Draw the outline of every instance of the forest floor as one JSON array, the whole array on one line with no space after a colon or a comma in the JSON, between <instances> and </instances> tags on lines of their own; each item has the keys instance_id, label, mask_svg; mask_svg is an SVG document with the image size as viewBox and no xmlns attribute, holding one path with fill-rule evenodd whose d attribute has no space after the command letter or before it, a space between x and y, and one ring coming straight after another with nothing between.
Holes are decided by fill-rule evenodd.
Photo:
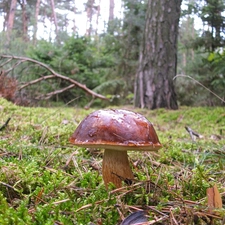
<instances>
[{"instance_id":1,"label":"forest floor","mask_svg":"<svg viewBox=\"0 0 225 225\"><path fill-rule=\"evenodd\" d=\"M140 224L224 224L225 216L225 108L219 107L182 107L175 111L163 109L153 110L135 109L131 106L123 107L140 113L149 119L153 124L163 146L158 152L128 152L129 158L135 178L131 185L124 183L122 189L115 189L112 184L106 191L101 173L103 150L89 149L80 148L70 144L68 140L81 120L95 109L83 110L85 109L64 107L58 108L38 108L20 107L0 98L0 224L27 225L55 225L90 224L100 225L105 224L112 225L121 224L125 225L132 224L131 221L136 221ZM200 137L191 136L185 128L189 128L200 134ZM143 215L134 214L140 210L144 210L148 222L143 222ZM7 125L2 127L8 118L12 118ZM124 220L129 214L134 216Z\"/></svg>"}]
</instances>

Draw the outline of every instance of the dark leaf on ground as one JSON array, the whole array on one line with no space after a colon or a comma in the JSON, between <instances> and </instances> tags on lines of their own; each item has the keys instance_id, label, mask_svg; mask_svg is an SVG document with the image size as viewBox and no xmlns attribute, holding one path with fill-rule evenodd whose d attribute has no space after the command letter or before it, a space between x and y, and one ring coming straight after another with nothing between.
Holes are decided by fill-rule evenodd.
<instances>
[{"instance_id":1,"label":"dark leaf on ground","mask_svg":"<svg viewBox=\"0 0 225 225\"><path fill-rule=\"evenodd\" d=\"M122 225L133 225L141 223L146 222L148 221L146 216L146 212L144 211L139 211L135 212L129 215L129 216L125 218L121 224Z\"/></svg>"}]
</instances>

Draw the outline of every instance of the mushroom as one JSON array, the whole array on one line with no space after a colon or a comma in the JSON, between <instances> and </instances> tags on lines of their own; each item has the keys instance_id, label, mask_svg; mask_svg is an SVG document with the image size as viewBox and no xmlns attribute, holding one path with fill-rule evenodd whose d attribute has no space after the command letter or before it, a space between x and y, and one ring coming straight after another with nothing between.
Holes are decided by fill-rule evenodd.
<instances>
[{"instance_id":1,"label":"mushroom","mask_svg":"<svg viewBox=\"0 0 225 225\"><path fill-rule=\"evenodd\" d=\"M102 171L103 178L106 188L111 181L117 189L122 186L122 180L130 180L135 179L129 164L127 153L128 150L141 151L156 151L162 147L152 124L142 115L131 111L120 109L112 110L114 109L108 109L106 110L98 110L88 115L79 125L69 140L73 144L79 146L91 148L101 148L105 149L103 158Z\"/></svg>"}]
</instances>

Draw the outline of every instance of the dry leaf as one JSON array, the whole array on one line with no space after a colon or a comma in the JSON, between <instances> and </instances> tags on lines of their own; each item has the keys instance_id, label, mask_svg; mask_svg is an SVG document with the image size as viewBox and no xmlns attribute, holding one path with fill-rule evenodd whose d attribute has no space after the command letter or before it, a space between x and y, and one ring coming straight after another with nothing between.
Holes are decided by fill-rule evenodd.
<instances>
[{"instance_id":1,"label":"dry leaf","mask_svg":"<svg viewBox=\"0 0 225 225\"><path fill-rule=\"evenodd\" d=\"M208 203L209 213L213 213L213 210L216 209L222 208L222 199L220 194L216 185L215 185L212 187L207 189L207 193Z\"/></svg>"}]
</instances>

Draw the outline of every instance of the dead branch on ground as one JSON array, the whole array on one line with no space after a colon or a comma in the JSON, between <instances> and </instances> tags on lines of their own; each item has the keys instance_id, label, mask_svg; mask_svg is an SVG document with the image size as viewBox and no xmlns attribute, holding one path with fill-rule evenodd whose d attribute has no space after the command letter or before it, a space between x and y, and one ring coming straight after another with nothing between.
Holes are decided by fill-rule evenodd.
<instances>
[{"instance_id":1,"label":"dead branch on ground","mask_svg":"<svg viewBox=\"0 0 225 225\"><path fill-rule=\"evenodd\" d=\"M18 92L19 91L27 87L42 81L43 80L45 80L55 78L59 78L70 83L71 84L62 89L58 90L56 90L45 95L41 95L37 97L38 100L43 99L48 99L54 95L61 93L76 86L77 87L81 89L87 93L92 96L93 99L96 98L109 101L110 100L106 97L91 90L84 85L68 77L62 75L56 72L48 66L45 64L36 60L30 58L7 55L2 55L1 54L0 59L7 59L7 61L0 65L0 67L7 64L13 60L19 60L13 66L6 71L8 73L12 71L14 69L19 65L25 62L30 62L36 64L41 67L44 68L52 74L50 75L46 75L32 81L30 81L22 85L18 88Z\"/></svg>"},{"instance_id":2,"label":"dead branch on ground","mask_svg":"<svg viewBox=\"0 0 225 225\"><path fill-rule=\"evenodd\" d=\"M38 97L35 98L38 99L48 99L54 95L61 93L74 87L75 87L75 84L72 84L62 89L54 91L55 92L51 92L47 94L38 96Z\"/></svg>"}]
</instances>

